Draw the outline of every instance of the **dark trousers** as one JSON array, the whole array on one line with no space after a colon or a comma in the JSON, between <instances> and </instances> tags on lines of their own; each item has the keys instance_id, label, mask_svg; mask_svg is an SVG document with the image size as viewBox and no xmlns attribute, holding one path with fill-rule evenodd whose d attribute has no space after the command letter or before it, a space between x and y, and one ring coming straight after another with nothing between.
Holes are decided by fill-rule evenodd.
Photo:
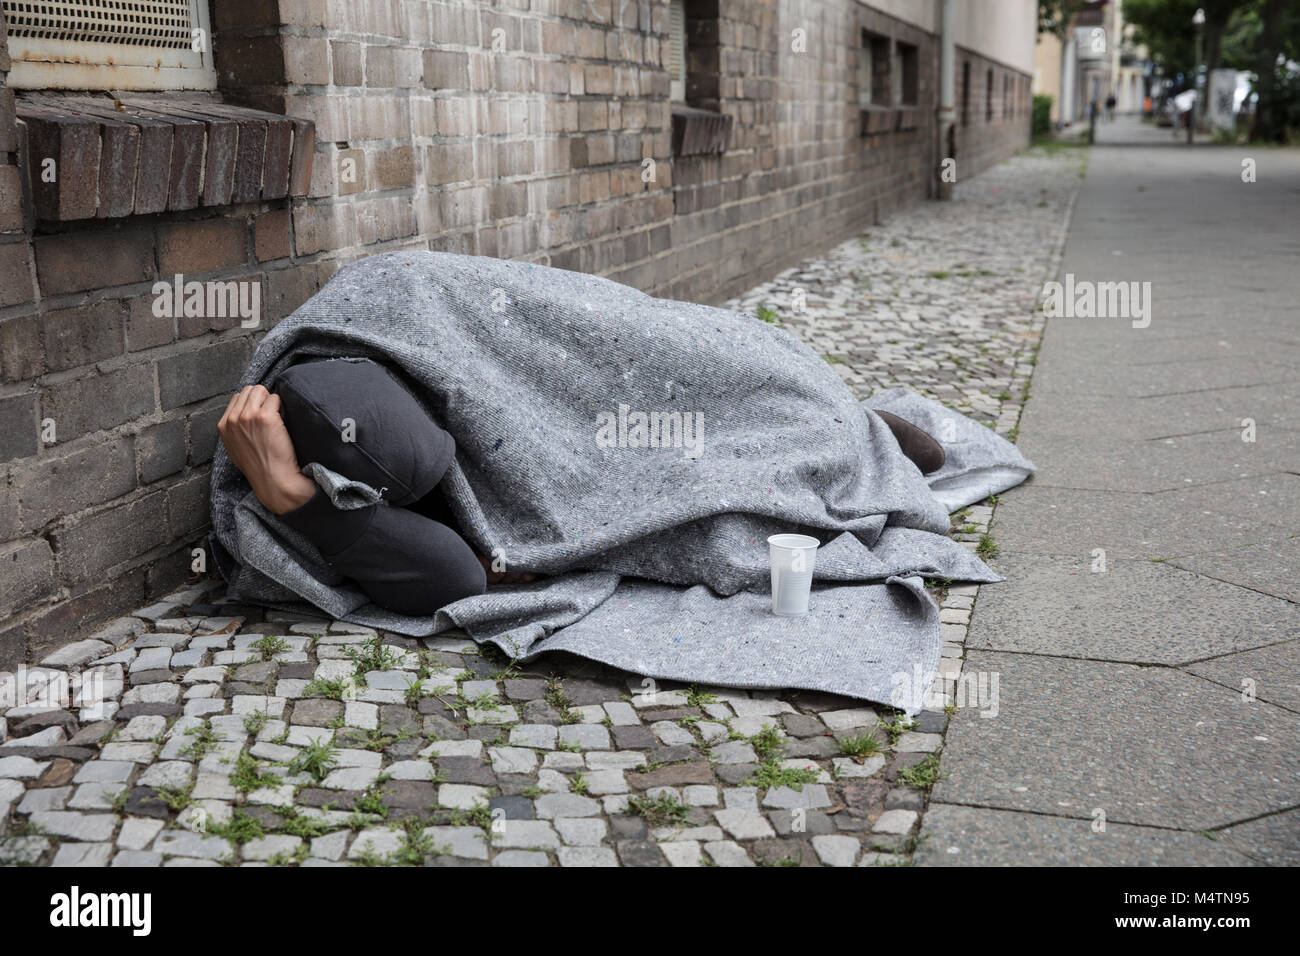
<instances>
[{"instance_id":1,"label":"dark trousers","mask_svg":"<svg viewBox=\"0 0 1300 956\"><path fill-rule=\"evenodd\" d=\"M439 485L455 454L454 440L433 419L405 385L385 367L368 359L334 359L299 362L279 375L270 389L281 397L281 411L300 464L316 462L352 480L363 481L384 492L384 503L353 510L338 509L320 488L306 504L279 517L316 546L334 570L353 580L374 603L404 615L424 616L465 597L485 592L486 574L473 549L457 531Z\"/></svg>"}]
</instances>

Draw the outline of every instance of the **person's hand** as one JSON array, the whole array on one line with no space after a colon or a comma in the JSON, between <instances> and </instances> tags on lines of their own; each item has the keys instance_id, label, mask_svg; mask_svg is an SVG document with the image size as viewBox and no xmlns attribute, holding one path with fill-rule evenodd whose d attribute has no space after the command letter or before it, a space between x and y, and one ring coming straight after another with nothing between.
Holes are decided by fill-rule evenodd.
<instances>
[{"instance_id":1,"label":"person's hand","mask_svg":"<svg viewBox=\"0 0 1300 956\"><path fill-rule=\"evenodd\" d=\"M282 514L304 504L313 497L317 486L311 479L301 473L291 439L280 412L281 399L259 384L246 387L233 396L217 426L218 433L230 458L248 480L258 500L273 513Z\"/></svg>"},{"instance_id":2,"label":"person's hand","mask_svg":"<svg viewBox=\"0 0 1300 956\"><path fill-rule=\"evenodd\" d=\"M515 583L527 583L535 580L535 575L531 573L515 572L504 572L494 571L492 567L492 560L481 555L475 554L485 571L487 583L491 584L504 583L508 584Z\"/></svg>"}]
</instances>

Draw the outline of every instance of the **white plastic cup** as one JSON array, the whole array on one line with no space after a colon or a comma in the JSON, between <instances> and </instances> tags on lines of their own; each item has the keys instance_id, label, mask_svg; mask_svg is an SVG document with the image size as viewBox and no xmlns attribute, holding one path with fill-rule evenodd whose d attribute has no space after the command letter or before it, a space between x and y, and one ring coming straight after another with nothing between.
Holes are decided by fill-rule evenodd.
<instances>
[{"instance_id":1,"label":"white plastic cup","mask_svg":"<svg viewBox=\"0 0 1300 956\"><path fill-rule=\"evenodd\" d=\"M770 554L772 597L772 610L775 615L787 617L801 616L807 614L816 553L820 543L815 537L796 534L779 534L768 537Z\"/></svg>"}]
</instances>

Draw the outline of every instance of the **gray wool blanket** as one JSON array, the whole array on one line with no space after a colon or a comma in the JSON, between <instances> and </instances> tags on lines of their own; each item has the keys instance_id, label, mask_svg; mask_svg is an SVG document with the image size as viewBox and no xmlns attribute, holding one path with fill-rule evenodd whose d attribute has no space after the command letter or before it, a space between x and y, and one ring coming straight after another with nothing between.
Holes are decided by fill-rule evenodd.
<instances>
[{"instance_id":1,"label":"gray wool blanket","mask_svg":"<svg viewBox=\"0 0 1300 956\"><path fill-rule=\"evenodd\" d=\"M240 384L271 383L279 372L306 356L368 356L398 372L457 444L456 458L443 481L452 511L471 544L515 570L543 573L535 583L494 588L418 619L386 611L332 571L314 547L263 507L219 444L211 472L212 551L232 598L290 610L318 609L333 617L417 637L457 629L523 659L560 649L646 676L727 686L820 690L919 709L918 689L932 678L939 658L940 615L922 586L925 576L985 582L1001 579L947 533L949 512L1025 480L1034 466L986 427L908 391L891 390L861 403L825 360L777 326L725 309L655 298L602 278L514 261L424 252L373 255L340 270L319 293L263 337ZM799 619L771 615L767 536L797 531L819 537L811 612ZM927 480L907 458L872 407L891 411L944 441L948 464ZM303 469L344 509L380 502L380 491L306 461Z\"/></svg>"}]
</instances>

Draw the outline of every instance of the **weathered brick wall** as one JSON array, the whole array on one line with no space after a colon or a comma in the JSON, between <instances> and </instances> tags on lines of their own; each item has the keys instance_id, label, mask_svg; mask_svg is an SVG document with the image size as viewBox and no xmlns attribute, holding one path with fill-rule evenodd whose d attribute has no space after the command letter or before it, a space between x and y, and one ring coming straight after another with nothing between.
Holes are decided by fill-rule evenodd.
<instances>
[{"instance_id":1,"label":"weathered brick wall","mask_svg":"<svg viewBox=\"0 0 1300 956\"><path fill-rule=\"evenodd\" d=\"M1030 135L1031 107L1030 77L960 46L956 50L956 75L955 79L957 112L956 138L958 178L973 175L1009 157L1026 144ZM966 71L962 64L969 64L969 92L964 90ZM992 96L988 96L990 74L992 78Z\"/></svg>"},{"instance_id":2,"label":"weathered brick wall","mask_svg":"<svg viewBox=\"0 0 1300 956\"><path fill-rule=\"evenodd\" d=\"M261 331L311 296L337 265L296 254L288 201L244 204L209 210L63 223L38 222L23 188L24 127L16 121L12 91L4 89L8 64L0 42L0 670L34 658L106 616L172 588L190 574L191 549L199 543L207 522L208 470L220 415ZM265 319L261 330L243 329L235 318L156 317L152 283L180 272L188 279L244 279L259 282ZM221 3L214 27L229 26Z\"/></svg>"},{"instance_id":3,"label":"weathered brick wall","mask_svg":"<svg viewBox=\"0 0 1300 956\"><path fill-rule=\"evenodd\" d=\"M716 82L696 104L733 116L731 145L721 156L672 157L665 0L223 0L213 4L218 76L227 100L314 121L315 159L308 197L172 213L61 224L37 221L21 200L20 135L0 58L0 669L36 657L114 611L144 602L185 578L207 522L207 470L227 397L261 334L312 294L345 262L378 251L415 247L522 259L610 276L658 295L718 301L928 194L937 157L933 128L937 52L933 36L848 0L689 0L694 42L717 62ZM863 136L857 94L858 50L862 28L918 46L918 119L915 128ZM246 279L260 282L264 312L261 328L243 329L237 319L157 318L152 311L154 281L181 272L188 279ZM962 134L962 176L1014 150L1027 136L1028 118L985 123L981 111ZM41 424L55 424L56 441L43 441Z\"/></svg>"}]
</instances>

